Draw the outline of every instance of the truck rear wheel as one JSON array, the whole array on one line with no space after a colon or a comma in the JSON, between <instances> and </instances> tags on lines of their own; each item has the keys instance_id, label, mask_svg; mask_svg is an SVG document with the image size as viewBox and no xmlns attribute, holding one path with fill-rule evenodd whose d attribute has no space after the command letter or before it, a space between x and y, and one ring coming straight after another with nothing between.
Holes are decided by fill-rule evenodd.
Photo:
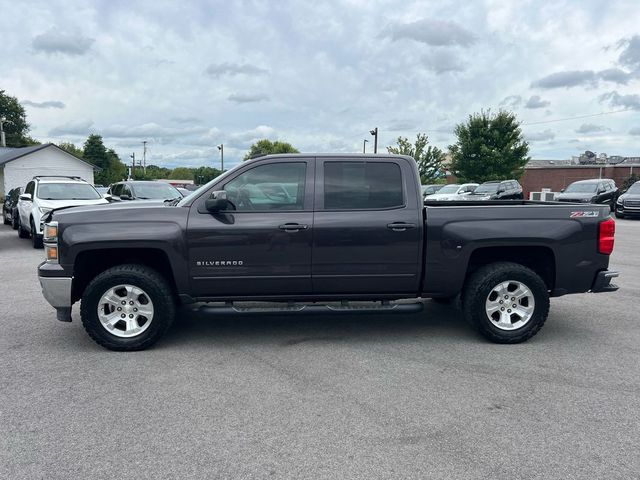
<instances>
[{"instance_id":1,"label":"truck rear wheel","mask_svg":"<svg viewBox=\"0 0 640 480\"><path fill-rule=\"evenodd\" d=\"M496 343L520 343L532 337L541 329L547 318L549 309L549 296L546 284L538 274L523 265L509 262L498 262L481 267L472 274L466 283L462 296L463 313L466 319L488 339Z\"/></svg>"},{"instance_id":2,"label":"truck rear wheel","mask_svg":"<svg viewBox=\"0 0 640 480\"><path fill-rule=\"evenodd\" d=\"M115 266L103 272L93 279L85 289L81 303L81 315L83 326L92 339L102 346L110 350L125 351L143 350L155 344L167 331L175 318L175 297L167 281L158 273L149 267L133 264Z\"/></svg>"}]
</instances>

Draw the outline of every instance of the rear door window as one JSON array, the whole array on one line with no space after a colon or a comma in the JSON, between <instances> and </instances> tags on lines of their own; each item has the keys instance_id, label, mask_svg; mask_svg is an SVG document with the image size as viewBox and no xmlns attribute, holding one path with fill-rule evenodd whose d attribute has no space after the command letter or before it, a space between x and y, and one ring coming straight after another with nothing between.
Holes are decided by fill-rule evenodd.
<instances>
[{"instance_id":1,"label":"rear door window","mask_svg":"<svg viewBox=\"0 0 640 480\"><path fill-rule=\"evenodd\" d=\"M377 162L326 161L324 165L324 209L329 210L353 210L398 208L404 206L403 184L401 170L398 164L391 162Z\"/></svg>"}]
</instances>

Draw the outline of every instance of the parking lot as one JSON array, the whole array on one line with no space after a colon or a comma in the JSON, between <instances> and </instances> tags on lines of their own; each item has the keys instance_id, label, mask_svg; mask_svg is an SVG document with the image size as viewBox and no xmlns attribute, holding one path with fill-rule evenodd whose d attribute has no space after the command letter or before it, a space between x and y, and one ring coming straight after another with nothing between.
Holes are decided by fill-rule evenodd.
<instances>
[{"instance_id":1,"label":"parking lot","mask_svg":"<svg viewBox=\"0 0 640 480\"><path fill-rule=\"evenodd\" d=\"M543 330L525 345L494 345L470 330L457 310L427 301L424 313L404 316L206 317L194 308L183 309L169 334L151 351L117 354L100 348L85 334L75 305L72 324L60 323L40 292L35 269L44 255L6 226L0 228L0 362L2 373L0 387L0 477L9 479L134 478L437 478L636 478L640 469L640 313L640 221L619 220L612 266L620 271L620 290L612 294L584 294L553 299L550 316Z\"/></svg>"}]
</instances>

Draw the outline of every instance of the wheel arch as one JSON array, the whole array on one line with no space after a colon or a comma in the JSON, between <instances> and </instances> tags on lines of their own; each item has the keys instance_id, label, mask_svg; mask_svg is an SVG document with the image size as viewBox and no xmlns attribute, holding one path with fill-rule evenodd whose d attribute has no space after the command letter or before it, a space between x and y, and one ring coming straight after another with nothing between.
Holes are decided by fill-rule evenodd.
<instances>
[{"instance_id":1,"label":"wheel arch","mask_svg":"<svg viewBox=\"0 0 640 480\"><path fill-rule=\"evenodd\" d=\"M493 246L491 247L481 247L474 250L471 254L467 266L467 270L465 278L469 278L478 268L496 262L513 262L524 266L532 270L542 278L550 291L555 288L556 278L556 259L554 251L550 247L538 246Z\"/></svg>"},{"instance_id":2,"label":"wheel arch","mask_svg":"<svg viewBox=\"0 0 640 480\"><path fill-rule=\"evenodd\" d=\"M87 286L97 275L114 266L126 264L137 264L146 266L156 271L166 279L173 292L177 297L177 287L173 271L167 253L159 248L133 248L129 248L107 249L109 248L82 250L75 258L73 269L72 302L78 301L82 296Z\"/></svg>"}]
</instances>

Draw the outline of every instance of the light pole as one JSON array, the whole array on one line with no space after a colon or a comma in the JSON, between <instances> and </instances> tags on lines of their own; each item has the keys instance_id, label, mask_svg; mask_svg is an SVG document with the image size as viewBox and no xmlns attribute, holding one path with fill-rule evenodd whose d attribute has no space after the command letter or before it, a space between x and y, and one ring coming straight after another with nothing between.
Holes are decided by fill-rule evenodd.
<instances>
[{"instance_id":1,"label":"light pole","mask_svg":"<svg viewBox=\"0 0 640 480\"><path fill-rule=\"evenodd\" d=\"M131 178L134 179L135 177L135 152L131 154L130 157L132 160Z\"/></svg>"},{"instance_id":2,"label":"light pole","mask_svg":"<svg viewBox=\"0 0 640 480\"><path fill-rule=\"evenodd\" d=\"M378 135L378 127L376 127L372 130L370 130L370 133L373 137L374 135L374 154L377 154Z\"/></svg>"},{"instance_id":3,"label":"light pole","mask_svg":"<svg viewBox=\"0 0 640 480\"><path fill-rule=\"evenodd\" d=\"M6 147L6 142L5 133L3 129L4 122L5 123L11 123L11 122L7 120L5 116L1 116L3 117L0 117L0 147Z\"/></svg>"},{"instance_id":4,"label":"light pole","mask_svg":"<svg viewBox=\"0 0 640 480\"><path fill-rule=\"evenodd\" d=\"M220 152L221 156L221 171L224 172L224 148L223 144L221 144L217 146L217 147Z\"/></svg>"},{"instance_id":5,"label":"light pole","mask_svg":"<svg viewBox=\"0 0 640 480\"><path fill-rule=\"evenodd\" d=\"M146 161L147 143L149 143L145 140L146 141L142 141L143 147L143 171L146 175Z\"/></svg>"},{"instance_id":6,"label":"light pole","mask_svg":"<svg viewBox=\"0 0 640 480\"><path fill-rule=\"evenodd\" d=\"M369 140L365 139L363 141L363 154L366 153L366 143L368 143L368 141Z\"/></svg>"}]
</instances>

